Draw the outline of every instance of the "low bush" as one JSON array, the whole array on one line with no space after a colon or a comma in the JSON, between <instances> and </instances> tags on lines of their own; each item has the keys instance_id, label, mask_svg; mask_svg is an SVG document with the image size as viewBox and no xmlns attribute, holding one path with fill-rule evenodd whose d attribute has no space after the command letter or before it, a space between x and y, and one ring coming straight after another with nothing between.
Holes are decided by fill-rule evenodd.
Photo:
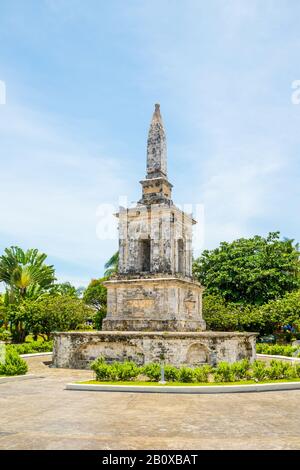
<instances>
[{"instance_id":1,"label":"low bush","mask_svg":"<svg viewBox=\"0 0 300 470\"><path fill-rule=\"evenodd\" d=\"M300 378L300 363L296 363L294 366L295 376L296 377Z\"/></svg>"},{"instance_id":2,"label":"low bush","mask_svg":"<svg viewBox=\"0 0 300 470\"><path fill-rule=\"evenodd\" d=\"M277 355L287 356L289 357L296 356L300 357L300 347L288 345L273 344L269 344L257 343L256 348L256 352L260 354Z\"/></svg>"},{"instance_id":3,"label":"low bush","mask_svg":"<svg viewBox=\"0 0 300 470\"><path fill-rule=\"evenodd\" d=\"M235 381L235 377L230 364L225 362L220 362L214 370L213 374L215 383L216 382L231 382Z\"/></svg>"},{"instance_id":4,"label":"low bush","mask_svg":"<svg viewBox=\"0 0 300 470\"><path fill-rule=\"evenodd\" d=\"M159 381L161 377L161 365L157 363L148 363L150 364L146 364L143 368L143 374L147 376L148 377L150 381Z\"/></svg>"},{"instance_id":5,"label":"low bush","mask_svg":"<svg viewBox=\"0 0 300 470\"><path fill-rule=\"evenodd\" d=\"M268 377L268 373L266 365L267 364L257 360L252 364L251 371L251 376L254 380L258 381L262 381L267 379Z\"/></svg>"},{"instance_id":6,"label":"low bush","mask_svg":"<svg viewBox=\"0 0 300 470\"><path fill-rule=\"evenodd\" d=\"M115 362L111 364L107 364L102 358L98 358L91 364L91 368L96 374L97 380L104 381L127 381L137 377L141 372L141 367L137 366L134 362L128 361L123 363Z\"/></svg>"},{"instance_id":7,"label":"low bush","mask_svg":"<svg viewBox=\"0 0 300 470\"><path fill-rule=\"evenodd\" d=\"M206 383L209 381L209 377L212 371L212 367L208 365L202 365L204 366L197 367L193 370L195 383L196 382L202 383Z\"/></svg>"},{"instance_id":8,"label":"low bush","mask_svg":"<svg viewBox=\"0 0 300 470\"><path fill-rule=\"evenodd\" d=\"M176 367L171 365L167 365L164 367L165 377L166 381L174 382L178 381L179 377L179 369Z\"/></svg>"},{"instance_id":9,"label":"low bush","mask_svg":"<svg viewBox=\"0 0 300 470\"><path fill-rule=\"evenodd\" d=\"M190 383L194 381L194 370L191 368L183 366L179 369L179 373L178 378L179 382L188 383Z\"/></svg>"},{"instance_id":10,"label":"low bush","mask_svg":"<svg viewBox=\"0 0 300 470\"><path fill-rule=\"evenodd\" d=\"M10 331L5 328L1 327L3 328L0 328L0 341L8 341L10 340L12 336L10 332Z\"/></svg>"},{"instance_id":11,"label":"low bush","mask_svg":"<svg viewBox=\"0 0 300 470\"><path fill-rule=\"evenodd\" d=\"M51 352L53 349L53 341L30 341L32 342L17 344L12 344L11 347L15 349L19 354L28 354L42 352Z\"/></svg>"},{"instance_id":12,"label":"low bush","mask_svg":"<svg viewBox=\"0 0 300 470\"><path fill-rule=\"evenodd\" d=\"M290 363L277 360L272 360L269 364L257 360L252 364L245 359L232 364L225 362L221 362L214 368L208 365L193 368L185 366L178 368L171 365L165 365L165 378L167 382L194 383L220 382L225 383L236 382L250 380L260 381L300 378L300 364L293 365ZM122 363L118 362L114 362L110 364L106 363L104 359L100 357L91 364L91 369L95 371L96 379L100 381L128 381L136 379L140 375L146 376L150 382L159 382L161 375L161 365L158 363L150 363L143 366L138 366L134 362L128 361Z\"/></svg>"},{"instance_id":13,"label":"low bush","mask_svg":"<svg viewBox=\"0 0 300 470\"><path fill-rule=\"evenodd\" d=\"M292 364L288 362L285 362L276 360L272 360L269 367L267 369L268 378L272 380L283 379L289 379L295 377L295 370Z\"/></svg>"},{"instance_id":14,"label":"low bush","mask_svg":"<svg viewBox=\"0 0 300 470\"><path fill-rule=\"evenodd\" d=\"M233 375L234 379L234 381L245 380L249 379L250 377L250 361L246 359L239 361L231 365L231 371Z\"/></svg>"},{"instance_id":15,"label":"low bush","mask_svg":"<svg viewBox=\"0 0 300 470\"><path fill-rule=\"evenodd\" d=\"M7 346L5 352L5 362L1 363L0 361L0 375L12 376L17 375L21 375L26 373L28 369L27 363L21 358L14 348Z\"/></svg>"}]
</instances>

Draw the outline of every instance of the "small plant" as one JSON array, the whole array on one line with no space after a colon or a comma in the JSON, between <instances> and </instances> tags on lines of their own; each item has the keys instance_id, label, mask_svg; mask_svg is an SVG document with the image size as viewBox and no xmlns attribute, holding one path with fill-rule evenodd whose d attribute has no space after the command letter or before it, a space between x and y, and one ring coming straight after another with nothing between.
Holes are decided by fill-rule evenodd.
<instances>
[{"instance_id":1,"label":"small plant","mask_svg":"<svg viewBox=\"0 0 300 470\"><path fill-rule=\"evenodd\" d=\"M177 367L170 365L166 365L164 369L166 382L167 381L174 382L178 381L179 377L179 370Z\"/></svg>"},{"instance_id":2,"label":"small plant","mask_svg":"<svg viewBox=\"0 0 300 470\"><path fill-rule=\"evenodd\" d=\"M249 373L250 368L250 364L249 360L245 359L240 361L239 361L231 365L231 371L233 375L235 381L243 380L247 379L246 380L250 378L250 371Z\"/></svg>"},{"instance_id":3,"label":"small plant","mask_svg":"<svg viewBox=\"0 0 300 470\"><path fill-rule=\"evenodd\" d=\"M297 346L285 345L276 344L272 345L268 344L260 344L259 342L256 346L256 351L258 354L279 355L291 357L299 354L299 349Z\"/></svg>"},{"instance_id":4,"label":"small plant","mask_svg":"<svg viewBox=\"0 0 300 470\"><path fill-rule=\"evenodd\" d=\"M214 371L214 381L217 382L233 382L235 379L235 377L230 364L225 362L220 362Z\"/></svg>"},{"instance_id":5,"label":"small plant","mask_svg":"<svg viewBox=\"0 0 300 470\"><path fill-rule=\"evenodd\" d=\"M268 377L268 371L266 367L266 364L262 362L256 360L252 365L251 371L251 375L254 380L258 381L262 381L267 379Z\"/></svg>"},{"instance_id":6,"label":"small plant","mask_svg":"<svg viewBox=\"0 0 300 470\"><path fill-rule=\"evenodd\" d=\"M91 369L95 372L97 380L102 381L124 381L131 380L139 375L141 371L141 367L137 366L134 362L127 361L123 363L115 362L111 364L107 364L102 357L95 359L91 365Z\"/></svg>"},{"instance_id":7,"label":"small plant","mask_svg":"<svg viewBox=\"0 0 300 470\"><path fill-rule=\"evenodd\" d=\"M300 363L296 363L294 366L294 377L296 377L300 378Z\"/></svg>"},{"instance_id":8,"label":"small plant","mask_svg":"<svg viewBox=\"0 0 300 470\"><path fill-rule=\"evenodd\" d=\"M27 364L19 355L14 349L8 346L7 348L6 346L5 357L5 361L4 363L0 363L0 375L5 375L10 376L26 374L28 368Z\"/></svg>"},{"instance_id":9,"label":"small plant","mask_svg":"<svg viewBox=\"0 0 300 470\"><path fill-rule=\"evenodd\" d=\"M160 380L161 374L161 365L157 363L149 363L145 365L142 370L142 373L148 377L150 381L156 382Z\"/></svg>"},{"instance_id":10,"label":"small plant","mask_svg":"<svg viewBox=\"0 0 300 470\"><path fill-rule=\"evenodd\" d=\"M0 328L0 341L7 341L11 340L12 335L11 335L10 331L5 328L1 327L3 328Z\"/></svg>"},{"instance_id":11,"label":"small plant","mask_svg":"<svg viewBox=\"0 0 300 470\"><path fill-rule=\"evenodd\" d=\"M108 380L108 370L109 366L104 360L102 357L99 357L91 363L90 368L94 371L96 375L96 379L100 381L104 380Z\"/></svg>"},{"instance_id":12,"label":"small plant","mask_svg":"<svg viewBox=\"0 0 300 470\"><path fill-rule=\"evenodd\" d=\"M204 365L200 367L196 367L193 372L194 372L194 378L196 382L203 383L207 383L209 380L209 375L210 375L212 371L212 367L208 365Z\"/></svg>"},{"instance_id":13,"label":"small plant","mask_svg":"<svg viewBox=\"0 0 300 470\"><path fill-rule=\"evenodd\" d=\"M269 378L274 380L279 379L291 378L295 375L293 366L290 363L276 360L272 360L268 369L268 376Z\"/></svg>"},{"instance_id":14,"label":"small plant","mask_svg":"<svg viewBox=\"0 0 300 470\"><path fill-rule=\"evenodd\" d=\"M15 349L19 354L28 354L42 352L51 352L53 349L53 341L31 341L31 342L19 344L12 344L11 347Z\"/></svg>"},{"instance_id":15,"label":"small plant","mask_svg":"<svg viewBox=\"0 0 300 470\"><path fill-rule=\"evenodd\" d=\"M194 381L194 370L191 368L183 366L179 370L179 381L185 383L190 383Z\"/></svg>"}]
</instances>

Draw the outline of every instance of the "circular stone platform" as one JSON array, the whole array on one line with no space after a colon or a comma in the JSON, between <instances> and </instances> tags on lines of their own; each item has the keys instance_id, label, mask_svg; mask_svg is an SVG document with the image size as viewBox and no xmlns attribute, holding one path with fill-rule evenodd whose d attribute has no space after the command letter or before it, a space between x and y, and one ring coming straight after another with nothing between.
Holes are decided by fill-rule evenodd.
<instances>
[{"instance_id":1,"label":"circular stone platform","mask_svg":"<svg viewBox=\"0 0 300 470\"><path fill-rule=\"evenodd\" d=\"M140 365L151 362L164 362L179 366L184 365L195 366L203 364L210 364L214 365L221 361L232 363L245 358L252 361L256 358L255 345L256 333L226 332L213 332L209 331L199 332L182 332L108 331L87 331L77 332L64 332L54 333L54 340L53 363L55 367L87 369L92 361L101 355L107 362L131 360Z\"/></svg>"}]
</instances>

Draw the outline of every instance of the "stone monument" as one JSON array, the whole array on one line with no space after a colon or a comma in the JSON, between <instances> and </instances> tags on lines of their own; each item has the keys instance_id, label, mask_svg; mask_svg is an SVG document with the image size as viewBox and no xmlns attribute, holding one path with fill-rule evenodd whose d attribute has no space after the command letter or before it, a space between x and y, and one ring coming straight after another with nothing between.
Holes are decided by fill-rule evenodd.
<instances>
[{"instance_id":1,"label":"stone monument","mask_svg":"<svg viewBox=\"0 0 300 470\"><path fill-rule=\"evenodd\" d=\"M134 208L120 208L117 216L119 220L119 262L118 273L105 283L108 295L107 315L103 322L103 332L66 332L54 334L54 365L58 367L86 368L92 360L101 355L108 361L132 360L140 364L163 361L176 365L197 365L205 363L215 364L220 361L234 362L243 358L255 359L255 333L223 332L208 332L202 317L202 286L192 277L192 227L196 222L191 215L184 212L172 203L172 186L167 177L167 160L166 137L160 111L160 105L156 104L149 131L147 145L147 177L141 181L142 189L142 197Z\"/></svg>"}]
</instances>

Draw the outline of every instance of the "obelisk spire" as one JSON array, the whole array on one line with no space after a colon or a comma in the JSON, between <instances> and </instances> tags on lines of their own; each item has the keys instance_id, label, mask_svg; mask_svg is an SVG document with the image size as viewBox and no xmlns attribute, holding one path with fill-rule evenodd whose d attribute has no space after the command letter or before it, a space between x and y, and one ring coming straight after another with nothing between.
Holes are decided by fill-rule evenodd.
<instances>
[{"instance_id":1,"label":"obelisk spire","mask_svg":"<svg viewBox=\"0 0 300 470\"><path fill-rule=\"evenodd\" d=\"M155 103L155 109L150 126L148 135L147 148L147 178L167 177L167 159L166 140L166 136L160 112L160 105Z\"/></svg>"}]
</instances>

